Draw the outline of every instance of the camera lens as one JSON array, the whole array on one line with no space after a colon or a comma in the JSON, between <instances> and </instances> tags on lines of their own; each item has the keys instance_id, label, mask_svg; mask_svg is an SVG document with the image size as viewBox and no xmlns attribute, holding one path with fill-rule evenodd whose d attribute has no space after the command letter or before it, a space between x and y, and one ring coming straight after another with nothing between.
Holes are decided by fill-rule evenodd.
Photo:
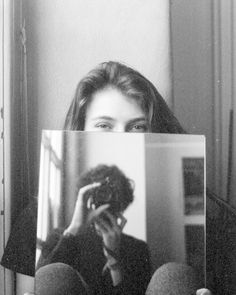
<instances>
[{"instance_id":1,"label":"camera lens","mask_svg":"<svg viewBox=\"0 0 236 295\"><path fill-rule=\"evenodd\" d=\"M100 188L99 186L95 192L95 199L94 201L100 204L110 203L109 202L111 201L112 197L112 192L110 188L106 185L102 185Z\"/></svg>"},{"instance_id":2,"label":"camera lens","mask_svg":"<svg viewBox=\"0 0 236 295\"><path fill-rule=\"evenodd\" d=\"M109 204L111 206L107 209L112 213L119 212L120 210L120 206L119 202L117 202L116 190L114 186L112 184L109 178L107 177L104 181L100 181L101 185L88 191L89 196L88 197L89 201L87 206L91 209L95 209L105 204Z\"/></svg>"}]
</instances>

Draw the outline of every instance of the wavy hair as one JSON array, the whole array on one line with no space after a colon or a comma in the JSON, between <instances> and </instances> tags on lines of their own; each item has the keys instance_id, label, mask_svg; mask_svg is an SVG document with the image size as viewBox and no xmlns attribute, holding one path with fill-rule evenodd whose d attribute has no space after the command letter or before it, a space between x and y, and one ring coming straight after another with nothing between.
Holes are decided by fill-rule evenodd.
<instances>
[{"instance_id":1,"label":"wavy hair","mask_svg":"<svg viewBox=\"0 0 236 295\"><path fill-rule=\"evenodd\" d=\"M86 75L78 84L74 97L67 113L65 122L64 129L69 130L84 130L87 107L91 102L94 94L108 87L112 87L120 91L124 95L133 99L136 100L144 112L148 121L151 130L149 131L156 133L186 133L167 105L166 103L155 87L150 81L137 71L119 62L109 61L100 64Z\"/></svg>"},{"instance_id":2,"label":"wavy hair","mask_svg":"<svg viewBox=\"0 0 236 295\"><path fill-rule=\"evenodd\" d=\"M97 182L101 183L101 186L90 190L85 193L92 199L92 203L96 205L96 207L106 203L110 204L110 208L109 208L112 212L117 213L124 211L133 201L134 197L134 182L128 178L126 176L116 165L110 165L100 164L84 173L79 180L78 190L82 187Z\"/></svg>"}]
</instances>

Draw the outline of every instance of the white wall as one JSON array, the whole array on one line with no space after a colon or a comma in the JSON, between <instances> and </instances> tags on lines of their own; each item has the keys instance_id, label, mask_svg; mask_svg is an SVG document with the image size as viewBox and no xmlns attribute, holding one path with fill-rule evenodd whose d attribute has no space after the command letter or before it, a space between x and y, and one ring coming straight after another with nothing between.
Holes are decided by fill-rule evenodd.
<instances>
[{"instance_id":1,"label":"white wall","mask_svg":"<svg viewBox=\"0 0 236 295\"><path fill-rule=\"evenodd\" d=\"M53 227L58 227L59 221L64 228L64 222L61 214L65 214L66 227L70 223L78 193L77 189L79 175L100 164L116 165L124 172L127 177L134 181L134 201L123 214L128 221L124 229L125 233L148 242L150 250L154 269L169 261L186 262L185 224L187 219L184 212L185 204L184 198L183 158L205 158L205 152L204 137L200 136L184 135L111 133L85 132L55 132L48 132L49 142L57 144L55 151L66 145L64 156L62 160L63 166L62 176L67 177L63 181L65 190L61 193L59 189L60 181L55 185L52 170L54 170L48 147L45 149L48 143L44 140L44 145L41 156L39 213L40 225L38 235L40 239L44 240L48 233L48 226L49 216L55 216L55 222ZM188 216L188 220L192 217L192 224L204 225L204 215L201 214L202 224L192 216ZM62 136L66 140L63 144L61 140ZM53 190L50 195L51 185ZM51 164L51 173L49 170ZM60 203L56 202L61 199ZM53 203L51 198L53 195Z\"/></svg>"},{"instance_id":2,"label":"white wall","mask_svg":"<svg viewBox=\"0 0 236 295\"><path fill-rule=\"evenodd\" d=\"M84 167L84 171L94 167L100 164L115 165L123 171L127 177L134 181L134 201L127 209L124 214L128 221L124 229L124 232L140 239L146 241L146 188L145 165L145 149L144 136L143 134L107 133L86 133L83 137L86 141L86 159Z\"/></svg>"},{"instance_id":3,"label":"white wall","mask_svg":"<svg viewBox=\"0 0 236 295\"><path fill-rule=\"evenodd\" d=\"M42 0L38 1L24 0L24 11L26 22L28 65L28 86L30 122L30 136L31 162L37 163L39 143L41 129L61 129L65 115L73 95L77 82L92 68L97 64L105 60L117 60L125 62L140 71L156 85L165 98L169 100L171 92L170 86L169 17L169 1L163 0L151 0L147 1L133 0L102 0L98 1L92 0L81 1L75 0L62 1L54 0Z\"/></svg>"},{"instance_id":4,"label":"white wall","mask_svg":"<svg viewBox=\"0 0 236 295\"><path fill-rule=\"evenodd\" d=\"M219 184L220 176L215 177L215 165L218 171L223 170L219 159L222 153L224 163L227 158L225 146L222 152L217 145L220 140L225 141L227 132L219 130L224 135L221 139L215 131L220 123L220 114L216 106L217 102L214 97L218 81L215 75L215 67L214 52L216 44L214 37L214 17L213 9L215 5L211 0L171 0L170 10L168 0L150 0L145 2L138 0L102 0L98 2L94 0L82 1L75 0L63 1L53 0L49 1L45 0L35 1L23 0L23 10L26 20L28 66L28 84L30 123L30 157L32 165L33 186L36 186L41 129L61 129L66 111L72 98L76 84L94 65L105 60L112 59L124 61L139 70L151 80L173 107L174 112L189 133L200 134L205 134L207 138L208 184L212 188ZM169 76L170 72L169 47L169 12L170 12L173 94L171 90ZM220 98L225 100L229 92L227 87L229 80L225 78L222 84L224 97ZM224 37L229 26L225 26L220 33ZM228 116L223 116L223 124L227 126ZM227 1L220 1L223 8ZM224 165L224 174L228 166ZM228 40L223 39L223 45Z\"/></svg>"},{"instance_id":5,"label":"white wall","mask_svg":"<svg viewBox=\"0 0 236 295\"><path fill-rule=\"evenodd\" d=\"M48 234L48 230L51 230L50 226L57 227L61 220L61 227L67 226L70 224L78 194L78 185L79 175L86 173L89 169L94 168L100 164L111 165L115 165L134 183L134 200L124 213L127 222L124 229L125 233L140 239L146 241L146 197L145 156L145 149L144 134L110 133L79 132L71 131L62 132L56 131L49 132L44 132L44 139L42 143L40 165L39 209L38 214L39 221L38 234L38 239L45 240ZM64 178L57 181L56 188L52 173L55 169L50 154L48 143L51 143L50 148L59 151L56 156L60 155L60 151L64 145L65 151L62 161L62 168L61 172ZM56 216L54 224L49 225L52 216ZM61 214L65 214L65 225ZM60 187L64 187L62 193ZM64 142L60 140L64 137ZM60 212L59 216L56 212ZM49 190L52 186L52 191Z\"/></svg>"},{"instance_id":6,"label":"white wall","mask_svg":"<svg viewBox=\"0 0 236 295\"><path fill-rule=\"evenodd\" d=\"M1 79L0 84L0 107L1 111L0 118L0 256L1 258L10 232L10 221L12 188L11 169L12 153L11 155L12 147L12 137L11 129L12 125L11 116L11 101L13 84L12 81L12 61L13 57L12 44L12 39L14 34L13 29L12 17L13 1L8 1L4 0L0 2L0 40L0 75ZM13 277L13 273L6 269L0 266L0 295L4 295L6 291L9 295L13 290L14 286Z\"/></svg>"},{"instance_id":7,"label":"white wall","mask_svg":"<svg viewBox=\"0 0 236 295\"><path fill-rule=\"evenodd\" d=\"M151 135L145 137L146 179L146 194L147 198L146 202L147 218L147 241L150 248L153 263L155 268L159 267L163 264L172 261L186 263L185 219L184 212L185 203L184 196L183 164L182 162L183 158L205 158L205 141L203 136L177 135Z\"/></svg>"},{"instance_id":8,"label":"white wall","mask_svg":"<svg viewBox=\"0 0 236 295\"><path fill-rule=\"evenodd\" d=\"M166 98L170 97L169 83L166 78L169 67L168 57L169 53L168 45L169 36L167 25L169 1L165 0L150 0L145 2L138 0L127 1L123 0L115 1L102 0L98 2L94 0L82 1L71 0L67 1L41 1L21 0L23 4L23 14L26 19L28 59L28 72L30 127L30 157L32 165L32 183L36 182L38 164L40 132L42 128L62 128L65 111L72 97L75 86L78 80L95 64L103 60L112 58L122 60L134 66L152 80ZM173 94L172 98L174 111L188 132L199 134L205 134L207 138L208 185L218 191L221 196L222 189L224 197L227 168L227 132L229 116L228 108L234 87L233 60L234 33L232 29L234 24L235 6L232 1L192 0L170 0L170 6ZM15 41L20 44L19 31L17 27ZM20 54L16 53L16 65ZM19 72L19 68L15 68L14 72ZM16 83L20 83L18 77ZM17 92L15 102L17 104Z\"/></svg>"}]
</instances>

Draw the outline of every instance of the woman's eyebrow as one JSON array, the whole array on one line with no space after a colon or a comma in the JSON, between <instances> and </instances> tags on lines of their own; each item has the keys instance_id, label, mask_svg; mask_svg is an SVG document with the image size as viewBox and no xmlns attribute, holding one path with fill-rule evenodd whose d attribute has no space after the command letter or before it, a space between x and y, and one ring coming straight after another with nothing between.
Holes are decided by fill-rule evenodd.
<instances>
[{"instance_id":1,"label":"woman's eyebrow","mask_svg":"<svg viewBox=\"0 0 236 295\"><path fill-rule=\"evenodd\" d=\"M128 121L129 124L131 124L139 122L143 122L148 123L146 117L142 116L142 117L135 118Z\"/></svg>"},{"instance_id":2,"label":"woman's eyebrow","mask_svg":"<svg viewBox=\"0 0 236 295\"><path fill-rule=\"evenodd\" d=\"M92 118L92 121L100 120L115 121L114 118L107 116L97 116L99 117Z\"/></svg>"}]
</instances>

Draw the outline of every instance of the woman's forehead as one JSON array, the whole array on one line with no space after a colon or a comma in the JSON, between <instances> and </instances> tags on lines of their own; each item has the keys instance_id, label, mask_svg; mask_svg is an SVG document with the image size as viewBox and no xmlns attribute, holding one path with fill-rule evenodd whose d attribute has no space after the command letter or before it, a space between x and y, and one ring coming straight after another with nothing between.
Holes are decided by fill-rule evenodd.
<instances>
[{"instance_id":1,"label":"woman's forehead","mask_svg":"<svg viewBox=\"0 0 236 295\"><path fill-rule=\"evenodd\" d=\"M138 101L125 95L118 90L114 88L107 88L102 90L95 93L92 97L91 103L88 105L86 117L92 118L101 117L114 117L121 116L130 117L130 119L138 117L145 117L145 114L140 105Z\"/></svg>"}]
</instances>

